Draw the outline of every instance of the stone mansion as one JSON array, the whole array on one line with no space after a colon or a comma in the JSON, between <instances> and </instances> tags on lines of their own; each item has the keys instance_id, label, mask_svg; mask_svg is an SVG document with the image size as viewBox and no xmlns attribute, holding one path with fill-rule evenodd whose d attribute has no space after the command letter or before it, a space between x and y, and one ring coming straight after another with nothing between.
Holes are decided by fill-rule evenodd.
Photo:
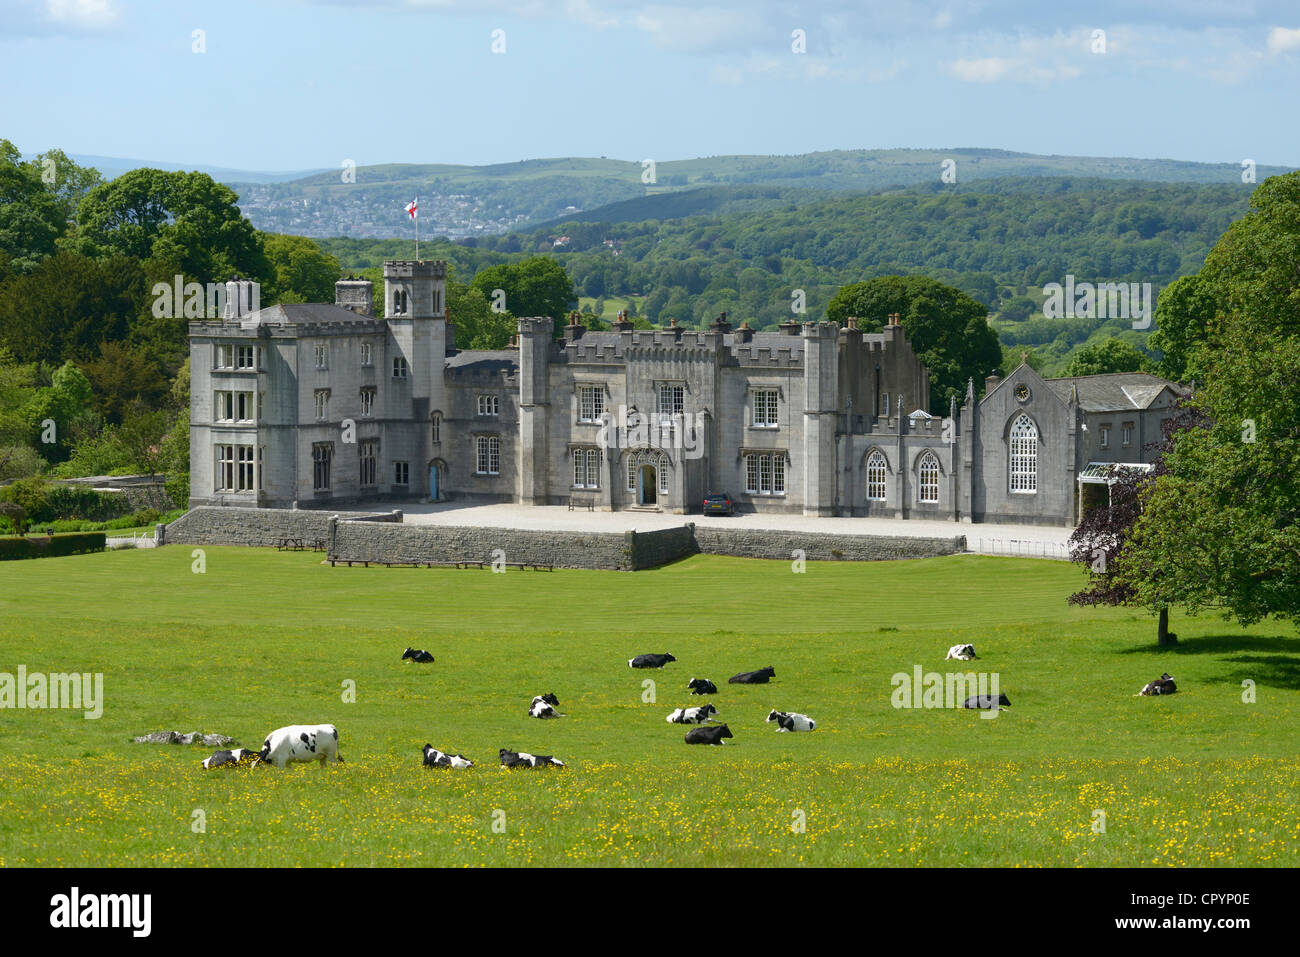
<instances>
[{"instance_id":1,"label":"stone mansion","mask_svg":"<svg viewBox=\"0 0 1300 957\"><path fill-rule=\"evenodd\" d=\"M1045 379L1024 363L1003 380L991 377L977 400L973 382L945 419L928 414L929 374L894 316L879 334L825 322L788 322L772 333L717 321L701 332L673 326L646 332L619 318L611 331L588 331L573 317L556 340L551 319L520 318L516 343L501 351L458 350L445 307L445 263L395 260L384 265L386 319L371 315L371 282L341 279L333 304L284 304L252 311L242 281L231 282L223 319L191 322L191 505L331 509L385 501L438 500L590 505L601 510L648 509L684 513L699 510L706 492L727 491L741 511L1073 525L1086 501L1103 491L1113 463L1140 464L1184 388L1142 373Z\"/></svg>"}]
</instances>

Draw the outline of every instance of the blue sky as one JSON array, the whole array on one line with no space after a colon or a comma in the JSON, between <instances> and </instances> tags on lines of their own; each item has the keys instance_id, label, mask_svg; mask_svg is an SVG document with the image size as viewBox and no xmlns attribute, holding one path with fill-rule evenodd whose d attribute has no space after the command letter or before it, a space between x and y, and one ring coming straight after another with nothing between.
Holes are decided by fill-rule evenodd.
<instances>
[{"instance_id":1,"label":"blue sky","mask_svg":"<svg viewBox=\"0 0 1300 957\"><path fill-rule=\"evenodd\" d=\"M1209 0L1066 3L839 0L632 3L627 0L351 0L0 0L0 135L30 154L44 149L254 170L306 169L389 162L487 163L556 156L606 156L638 161L743 153L794 154L826 149L981 146L1050 154L1119 155L1300 167L1300 4ZM494 30L504 31L505 52L492 52ZM793 52L795 30L803 31L807 52ZM195 30L203 30L204 53L193 52Z\"/></svg>"}]
</instances>

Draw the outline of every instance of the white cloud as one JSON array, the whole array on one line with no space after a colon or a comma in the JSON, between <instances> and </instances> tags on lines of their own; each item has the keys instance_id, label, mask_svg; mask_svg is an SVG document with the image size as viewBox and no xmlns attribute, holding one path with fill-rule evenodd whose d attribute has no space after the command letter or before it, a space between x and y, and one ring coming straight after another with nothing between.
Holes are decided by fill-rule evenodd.
<instances>
[{"instance_id":1,"label":"white cloud","mask_svg":"<svg viewBox=\"0 0 1300 957\"><path fill-rule=\"evenodd\" d=\"M1300 50L1300 28L1292 29L1274 26L1270 29L1267 38L1267 50L1270 55L1277 55L1288 52Z\"/></svg>"},{"instance_id":2,"label":"white cloud","mask_svg":"<svg viewBox=\"0 0 1300 957\"><path fill-rule=\"evenodd\" d=\"M83 29L100 29L114 25L118 20L120 12L112 0L45 0L45 12L49 19L60 26Z\"/></svg>"},{"instance_id":3,"label":"white cloud","mask_svg":"<svg viewBox=\"0 0 1300 957\"><path fill-rule=\"evenodd\" d=\"M949 72L956 78L964 82L984 83L993 82L1002 78L1011 72L1013 65L1010 60L1000 57L987 57L978 59L959 59L949 64Z\"/></svg>"}]
</instances>

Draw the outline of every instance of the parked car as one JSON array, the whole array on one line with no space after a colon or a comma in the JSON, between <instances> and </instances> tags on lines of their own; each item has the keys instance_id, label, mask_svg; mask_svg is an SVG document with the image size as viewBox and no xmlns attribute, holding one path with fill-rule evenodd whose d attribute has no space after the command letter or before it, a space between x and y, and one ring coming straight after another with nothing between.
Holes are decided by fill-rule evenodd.
<instances>
[{"instance_id":1,"label":"parked car","mask_svg":"<svg viewBox=\"0 0 1300 957\"><path fill-rule=\"evenodd\" d=\"M729 494L724 492L710 492L705 495L703 502L703 515L720 514L729 516L733 515L733 502Z\"/></svg>"}]
</instances>

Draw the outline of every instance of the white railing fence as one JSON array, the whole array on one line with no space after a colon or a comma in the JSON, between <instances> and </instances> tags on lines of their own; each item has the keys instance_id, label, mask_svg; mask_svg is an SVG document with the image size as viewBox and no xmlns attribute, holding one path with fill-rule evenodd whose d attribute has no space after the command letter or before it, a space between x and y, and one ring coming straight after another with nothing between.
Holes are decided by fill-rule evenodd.
<instances>
[{"instance_id":1,"label":"white railing fence","mask_svg":"<svg viewBox=\"0 0 1300 957\"><path fill-rule=\"evenodd\" d=\"M1006 538L967 538L968 551L980 554L1064 560L1069 560L1070 554L1068 546L1064 543L1041 540Z\"/></svg>"}]
</instances>

